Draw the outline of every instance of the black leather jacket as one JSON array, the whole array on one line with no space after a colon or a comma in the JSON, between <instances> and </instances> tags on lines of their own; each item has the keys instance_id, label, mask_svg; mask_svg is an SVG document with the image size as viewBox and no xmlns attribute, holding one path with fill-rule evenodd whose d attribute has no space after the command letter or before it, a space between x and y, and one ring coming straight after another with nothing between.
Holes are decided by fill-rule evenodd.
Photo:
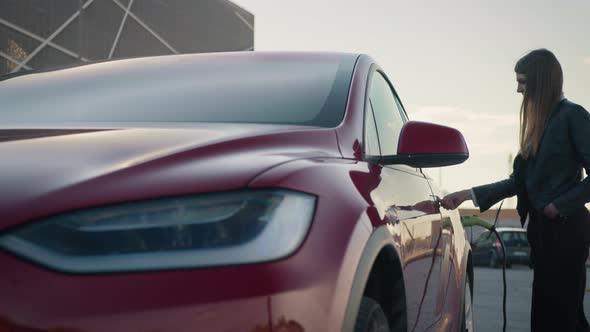
<instances>
[{"instance_id":1,"label":"black leather jacket","mask_svg":"<svg viewBox=\"0 0 590 332\"><path fill-rule=\"evenodd\" d=\"M553 112L542 138L537 155L534 159L524 160L518 155L515 159L513 175L508 179L472 188L479 206L482 212L501 200L518 194L518 208L522 223L526 218L526 214L532 210L540 211L550 203L554 203L562 216L567 218L583 207L585 203L590 202L590 177L586 177L582 182L582 167L586 168L586 173L590 175L590 113L581 106L564 99L559 104Z\"/></svg>"}]
</instances>

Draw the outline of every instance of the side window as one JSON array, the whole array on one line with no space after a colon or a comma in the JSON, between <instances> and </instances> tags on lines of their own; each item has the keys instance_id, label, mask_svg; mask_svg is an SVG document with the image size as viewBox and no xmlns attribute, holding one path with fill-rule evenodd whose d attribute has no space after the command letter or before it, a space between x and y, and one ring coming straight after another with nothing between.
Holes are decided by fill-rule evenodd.
<instances>
[{"instance_id":1,"label":"side window","mask_svg":"<svg viewBox=\"0 0 590 332\"><path fill-rule=\"evenodd\" d=\"M365 109L365 135L364 139L365 145L365 149L364 154L370 156L380 156L380 150L375 119L373 113L373 111L369 103Z\"/></svg>"},{"instance_id":2,"label":"side window","mask_svg":"<svg viewBox=\"0 0 590 332\"><path fill-rule=\"evenodd\" d=\"M385 156L397 154L398 141L400 132L404 123L404 119L400 113L399 109L393 93L388 83L380 72L375 72L372 77L371 86L369 93L369 100L374 112L382 155Z\"/></svg>"},{"instance_id":3,"label":"side window","mask_svg":"<svg viewBox=\"0 0 590 332\"><path fill-rule=\"evenodd\" d=\"M400 113L402 118L404 119L404 123L408 121L410 121L409 120L401 103L397 97L398 96L394 96L396 104Z\"/></svg>"}]
</instances>

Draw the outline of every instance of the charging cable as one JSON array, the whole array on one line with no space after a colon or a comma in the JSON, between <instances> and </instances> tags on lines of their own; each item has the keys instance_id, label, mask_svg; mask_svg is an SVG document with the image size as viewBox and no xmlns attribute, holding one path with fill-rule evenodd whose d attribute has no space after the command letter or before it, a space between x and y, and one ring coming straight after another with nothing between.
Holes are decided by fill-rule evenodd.
<instances>
[{"instance_id":1,"label":"charging cable","mask_svg":"<svg viewBox=\"0 0 590 332\"><path fill-rule=\"evenodd\" d=\"M507 293L506 270L506 254L504 242L500 235L496 230L496 226L498 219L499 213L501 209L503 202L503 200L496 213L495 219L493 224L482 218L478 216L461 216L461 220L464 227L473 226L480 226L484 228L490 230L490 236L492 232L496 235L501 245L503 260L502 268L503 280L503 331L506 331L507 316L506 318L506 297Z\"/></svg>"}]
</instances>

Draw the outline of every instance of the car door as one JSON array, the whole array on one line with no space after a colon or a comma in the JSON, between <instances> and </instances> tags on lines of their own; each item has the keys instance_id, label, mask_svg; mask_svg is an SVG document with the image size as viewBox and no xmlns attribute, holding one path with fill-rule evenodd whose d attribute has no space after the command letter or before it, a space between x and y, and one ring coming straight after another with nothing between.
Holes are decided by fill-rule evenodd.
<instances>
[{"instance_id":1,"label":"car door","mask_svg":"<svg viewBox=\"0 0 590 332\"><path fill-rule=\"evenodd\" d=\"M464 273L462 269L460 252L457 247L461 248L464 244L463 240L465 236L461 223L460 215L457 211L453 211L441 209L442 225L441 234L441 238L435 251L434 257L436 266L434 267L434 271L440 271L440 278L432 280L433 286L439 288L436 299L437 305L436 312L440 315L439 319L443 318L444 324L448 324L449 320L453 319L456 312L453 307L453 300L458 298L462 295L463 289L455 287L455 280L459 280ZM434 194L441 198L444 195L429 177L429 182ZM444 319L445 315L450 319ZM462 239L456 237L461 235ZM444 329L445 325L440 325Z\"/></svg>"},{"instance_id":2,"label":"car door","mask_svg":"<svg viewBox=\"0 0 590 332\"><path fill-rule=\"evenodd\" d=\"M441 217L440 212L432 196L432 192L426 179L419 169L401 165L390 166L378 165L381 169L381 181L371 195L382 218L387 219L396 227L391 227L392 235L399 245L406 289L406 298L408 313L408 327L414 330L423 330L437 321L437 315L436 301L440 276L440 264L436 264L437 249L440 245L441 235ZM365 154L368 160L377 161L376 154L384 156L397 154L397 145L401 129L407 119L398 107L393 90L383 73L375 69L370 76L367 102L365 108Z\"/></svg>"}]
</instances>

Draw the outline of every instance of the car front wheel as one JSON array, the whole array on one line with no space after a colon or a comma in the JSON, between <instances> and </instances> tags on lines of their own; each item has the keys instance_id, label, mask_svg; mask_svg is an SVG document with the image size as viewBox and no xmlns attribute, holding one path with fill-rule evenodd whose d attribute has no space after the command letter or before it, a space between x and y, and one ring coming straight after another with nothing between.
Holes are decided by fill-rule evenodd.
<instances>
[{"instance_id":1,"label":"car front wheel","mask_svg":"<svg viewBox=\"0 0 590 332\"><path fill-rule=\"evenodd\" d=\"M466 279L463 304L461 322L461 327L460 332L474 332L473 323L472 297L471 289L471 285L469 277L467 275Z\"/></svg>"},{"instance_id":2,"label":"car front wheel","mask_svg":"<svg viewBox=\"0 0 590 332\"><path fill-rule=\"evenodd\" d=\"M363 297L361 303L354 330L356 332L390 332L390 331L386 315L381 307L378 302L369 297Z\"/></svg>"}]
</instances>

